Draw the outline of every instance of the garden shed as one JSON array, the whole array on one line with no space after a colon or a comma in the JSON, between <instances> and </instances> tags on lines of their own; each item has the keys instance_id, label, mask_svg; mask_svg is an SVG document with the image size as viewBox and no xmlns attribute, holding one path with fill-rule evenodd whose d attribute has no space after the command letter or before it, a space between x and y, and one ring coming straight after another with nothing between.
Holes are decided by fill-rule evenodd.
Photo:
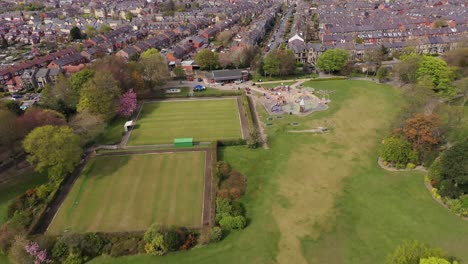
<instances>
[{"instance_id":1,"label":"garden shed","mask_svg":"<svg viewBox=\"0 0 468 264\"><path fill-rule=\"evenodd\" d=\"M193 146L193 138L176 138L175 137L174 142L175 147L189 147Z\"/></svg>"}]
</instances>

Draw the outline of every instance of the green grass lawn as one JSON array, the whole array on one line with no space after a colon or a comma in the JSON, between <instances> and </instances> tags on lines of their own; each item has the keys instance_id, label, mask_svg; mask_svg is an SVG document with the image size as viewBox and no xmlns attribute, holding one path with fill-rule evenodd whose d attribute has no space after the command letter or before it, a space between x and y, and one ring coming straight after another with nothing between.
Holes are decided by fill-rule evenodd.
<instances>
[{"instance_id":1,"label":"green grass lawn","mask_svg":"<svg viewBox=\"0 0 468 264\"><path fill-rule=\"evenodd\" d=\"M131 133L128 145L139 145L162 144L173 143L174 138L193 138L194 141L202 142L220 139L236 139L241 138L240 119L236 99L205 100L179 101L171 101L151 103L144 104L144 105L136 126Z\"/></svg>"},{"instance_id":2,"label":"green grass lawn","mask_svg":"<svg viewBox=\"0 0 468 264\"><path fill-rule=\"evenodd\" d=\"M242 199L246 207L249 224L244 230L233 232L222 242L160 257L142 255L119 258L99 257L91 263L269 263L359 263L368 264L383 263L387 255L405 239L416 239L444 249L450 254L468 262L468 224L434 201L423 184L424 175L420 172L409 172L399 173L383 171L377 164L377 148L382 139L391 131L392 122L401 106L399 92L392 87L363 81L325 81L310 84L312 88L336 91L330 97L332 101L329 110L312 114L306 117L286 116L282 119L274 119L272 127L267 127L269 138L269 149L250 150L242 146L222 148L219 152L219 158L228 161L232 166L247 176L248 186L246 194ZM293 129L305 129L326 125L332 131L321 135L293 133L287 133ZM263 121L268 115L258 107ZM301 123L296 127L290 126L291 121Z\"/></svg>"},{"instance_id":3,"label":"green grass lawn","mask_svg":"<svg viewBox=\"0 0 468 264\"><path fill-rule=\"evenodd\" d=\"M205 157L205 152L182 152L178 153L123 155L119 156L99 156L91 160L76 182L47 231L48 234L59 234L67 230L71 232L91 232L100 231L107 232L130 231L140 231L145 230L153 223L178 226L197 227L202 224L203 188Z\"/></svg>"}]
</instances>

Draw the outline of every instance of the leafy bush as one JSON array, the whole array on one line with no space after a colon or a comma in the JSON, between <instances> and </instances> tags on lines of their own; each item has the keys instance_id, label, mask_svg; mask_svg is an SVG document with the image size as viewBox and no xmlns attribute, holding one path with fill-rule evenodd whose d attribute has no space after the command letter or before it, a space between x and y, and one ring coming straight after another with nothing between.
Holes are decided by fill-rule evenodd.
<instances>
[{"instance_id":1,"label":"leafy bush","mask_svg":"<svg viewBox=\"0 0 468 264\"><path fill-rule=\"evenodd\" d=\"M20 230L11 227L6 224L4 224L0 229L0 253L6 255L14 240L15 236L17 236L20 232Z\"/></svg>"},{"instance_id":2,"label":"leafy bush","mask_svg":"<svg viewBox=\"0 0 468 264\"><path fill-rule=\"evenodd\" d=\"M223 233L221 228L216 226L212 228L210 232L210 242L217 242L221 241L223 237Z\"/></svg>"},{"instance_id":3,"label":"leafy bush","mask_svg":"<svg viewBox=\"0 0 468 264\"><path fill-rule=\"evenodd\" d=\"M385 139L379 150L379 153L383 160L394 163L399 164L406 164L410 162L416 163L418 154L412 150L411 145L408 141L400 137L390 137Z\"/></svg>"},{"instance_id":4,"label":"leafy bush","mask_svg":"<svg viewBox=\"0 0 468 264\"><path fill-rule=\"evenodd\" d=\"M67 258L69 254L69 249L67 245L63 239L62 238L58 238L60 239L57 239L52 249L52 255L54 259L62 260L63 259Z\"/></svg>"},{"instance_id":5,"label":"leafy bush","mask_svg":"<svg viewBox=\"0 0 468 264\"><path fill-rule=\"evenodd\" d=\"M246 189L246 177L240 173L236 171L231 171L226 179L221 182L220 190L218 194L220 197L228 199L238 199L245 193Z\"/></svg>"},{"instance_id":6,"label":"leafy bush","mask_svg":"<svg viewBox=\"0 0 468 264\"><path fill-rule=\"evenodd\" d=\"M63 262L63 264L80 264L84 263L84 261L82 257L77 253L73 253L69 255L68 256Z\"/></svg>"},{"instance_id":7,"label":"leafy bush","mask_svg":"<svg viewBox=\"0 0 468 264\"><path fill-rule=\"evenodd\" d=\"M145 245L145 249L146 253L153 255L163 255L167 253L168 249L168 247L161 232L161 228L157 225L152 225L145 233L143 238L146 243Z\"/></svg>"},{"instance_id":8,"label":"leafy bush","mask_svg":"<svg viewBox=\"0 0 468 264\"><path fill-rule=\"evenodd\" d=\"M84 238L81 242L80 247L82 254L91 258L101 255L104 244L104 242L102 238L98 235L94 233L89 233L84 236Z\"/></svg>"},{"instance_id":9,"label":"leafy bush","mask_svg":"<svg viewBox=\"0 0 468 264\"><path fill-rule=\"evenodd\" d=\"M246 221L244 217L242 216L225 216L220 220L219 224L223 230L229 230L242 229L245 227L246 223Z\"/></svg>"},{"instance_id":10,"label":"leafy bush","mask_svg":"<svg viewBox=\"0 0 468 264\"><path fill-rule=\"evenodd\" d=\"M29 241L23 236L21 235L17 235L19 236L16 236L9 251L9 259L14 263L22 264L23 263L34 263L34 259L28 252L27 253L25 248Z\"/></svg>"},{"instance_id":11,"label":"leafy bush","mask_svg":"<svg viewBox=\"0 0 468 264\"><path fill-rule=\"evenodd\" d=\"M217 198L216 201L216 217L215 215L216 222L218 222L224 217L229 216L231 215L232 207L231 202L230 204L229 200L221 198Z\"/></svg>"},{"instance_id":12,"label":"leafy bush","mask_svg":"<svg viewBox=\"0 0 468 264\"><path fill-rule=\"evenodd\" d=\"M405 165L401 163L397 163L395 166L396 169L405 169L406 166Z\"/></svg>"},{"instance_id":13,"label":"leafy bush","mask_svg":"<svg viewBox=\"0 0 468 264\"><path fill-rule=\"evenodd\" d=\"M216 174L219 180L221 181L229 177L230 171L231 173L231 168L229 164L227 162L223 161L219 161L216 165Z\"/></svg>"},{"instance_id":14,"label":"leafy bush","mask_svg":"<svg viewBox=\"0 0 468 264\"><path fill-rule=\"evenodd\" d=\"M441 258L445 257L445 253L441 249L429 247L429 246L418 241L406 241L402 243L404 244L398 246L393 253L388 256L387 261L388 264L418 264L421 258L434 257L441 257Z\"/></svg>"},{"instance_id":15,"label":"leafy bush","mask_svg":"<svg viewBox=\"0 0 468 264\"><path fill-rule=\"evenodd\" d=\"M411 170L416 168L416 165L412 163L408 163L406 166L406 169L410 169Z\"/></svg>"},{"instance_id":16,"label":"leafy bush","mask_svg":"<svg viewBox=\"0 0 468 264\"><path fill-rule=\"evenodd\" d=\"M179 231L174 228L172 228L164 232L164 239L168 249L168 251L177 251L180 247L185 239L185 233Z\"/></svg>"},{"instance_id":17,"label":"leafy bush","mask_svg":"<svg viewBox=\"0 0 468 264\"><path fill-rule=\"evenodd\" d=\"M434 161L429 169L428 173L428 177L432 186L438 187L440 182L442 179L441 172L442 174L442 167L439 159Z\"/></svg>"},{"instance_id":18,"label":"leafy bush","mask_svg":"<svg viewBox=\"0 0 468 264\"><path fill-rule=\"evenodd\" d=\"M38 187L37 186L36 192L36 196L37 194L38 199L42 200L46 200L51 193L53 192L54 188L51 184L43 184Z\"/></svg>"},{"instance_id":19,"label":"leafy bush","mask_svg":"<svg viewBox=\"0 0 468 264\"><path fill-rule=\"evenodd\" d=\"M27 228L31 223L33 219L32 213L28 210L29 211L15 211L14 215L13 216L9 221L9 223L12 227L19 228Z\"/></svg>"},{"instance_id":20,"label":"leafy bush","mask_svg":"<svg viewBox=\"0 0 468 264\"><path fill-rule=\"evenodd\" d=\"M447 199L446 202L446 204L453 213L458 214L464 217L468 216L468 208L464 208L463 205L462 201L458 199Z\"/></svg>"},{"instance_id":21,"label":"leafy bush","mask_svg":"<svg viewBox=\"0 0 468 264\"><path fill-rule=\"evenodd\" d=\"M246 145L246 140L239 138L240 139L224 140L218 140L218 146L231 146Z\"/></svg>"},{"instance_id":22,"label":"leafy bush","mask_svg":"<svg viewBox=\"0 0 468 264\"><path fill-rule=\"evenodd\" d=\"M443 153L440 159L441 166L440 171L441 184L440 191L441 195L445 197L456 198L465 193L468 192L468 171L467 167L468 153L468 139L455 145Z\"/></svg>"}]
</instances>

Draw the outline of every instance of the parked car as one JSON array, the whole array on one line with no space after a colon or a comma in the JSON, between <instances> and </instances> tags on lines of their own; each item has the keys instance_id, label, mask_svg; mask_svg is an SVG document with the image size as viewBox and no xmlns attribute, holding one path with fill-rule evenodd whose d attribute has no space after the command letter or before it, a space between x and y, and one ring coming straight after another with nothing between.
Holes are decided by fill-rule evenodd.
<instances>
[{"instance_id":1,"label":"parked car","mask_svg":"<svg viewBox=\"0 0 468 264\"><path fill-rule=\"evenodd\" d=\"M238 84L244 83L243 82L243 80L237 80L233 83Z\"/></svg>"}]
</instances>

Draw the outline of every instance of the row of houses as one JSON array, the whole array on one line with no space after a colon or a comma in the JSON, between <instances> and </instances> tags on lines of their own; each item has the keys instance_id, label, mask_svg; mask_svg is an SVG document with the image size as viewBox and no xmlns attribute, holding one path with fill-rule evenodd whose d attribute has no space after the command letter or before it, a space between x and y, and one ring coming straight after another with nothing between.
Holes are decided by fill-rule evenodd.
<instances>
[{"instance_id":1,"label":"row of houses","mask_svg":"<svg viewBox=\"0 0 468 264\"><path fill-rule=\"evenodd\" d=\"M294 51L297 62L314 64L319 55L328 49L341 48L349 51L351 59L361 60L367 57L366 55L380 48L385 48L392 55L401 51L406 47L414 47L417 52L424 54L440 54L466 43L468 38L468 11L464 6L464 1L406 1L390 3L359 1L347 2L335 1L319 1L317 8L306 2L300 3L307 8L300 8L299 12L305 13L309 15L316 13L319 18L319 34L320 43L313 43L305 39L306 32L300 27L296 27L294 36L288 40L288 47ZM311 28L307 30L315 30Z\"/></svg>"}]
</instances>

